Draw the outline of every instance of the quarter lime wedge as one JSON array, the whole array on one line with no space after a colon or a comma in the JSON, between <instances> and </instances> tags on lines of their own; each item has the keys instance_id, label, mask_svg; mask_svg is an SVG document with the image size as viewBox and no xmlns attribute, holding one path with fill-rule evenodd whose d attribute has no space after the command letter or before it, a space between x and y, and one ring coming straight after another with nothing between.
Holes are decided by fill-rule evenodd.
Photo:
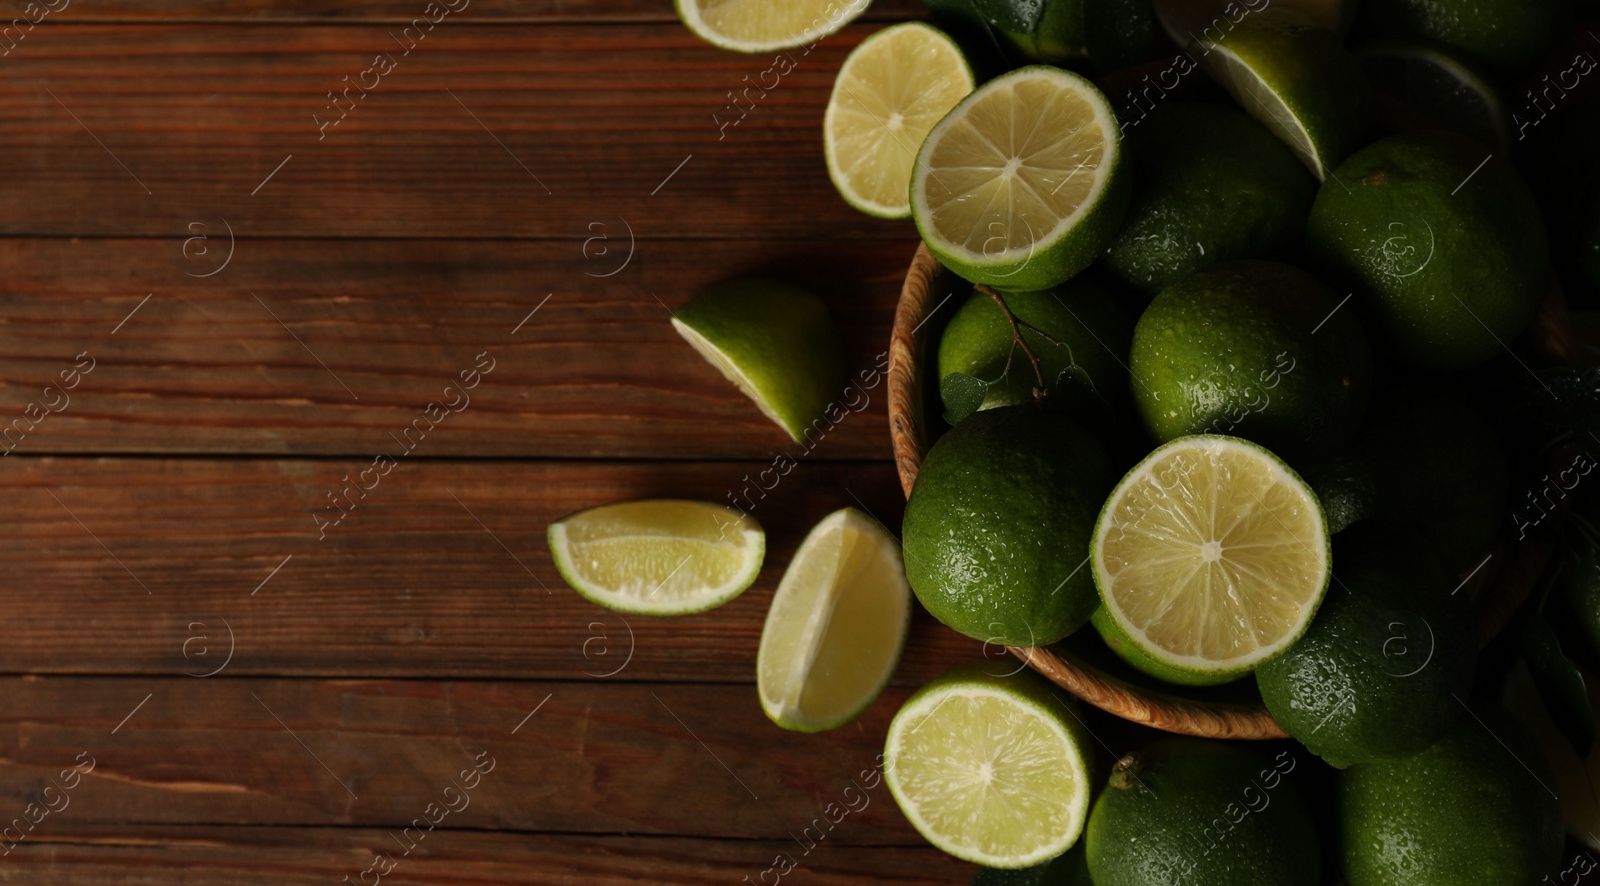
<instances>
[{"instance_id":1,"label":"quarter lime wedge","mask_svg":"<svg viewBox=\"0 0 1600 886\"><path fill-rule=\"evenodd\" d=\"M774 722L788 729L811 732L834 728L850 721L873 701L889 679L899 659L909 623L912 596L903 571L899 542L871 517L847 507L824 518L805 538L775 592L762 633L757 660L757 682L763 709Z\"/></svg>"},{"instance_id":2,"label":"quarter lime wedge","mask_svg":"<svg viewBox=\"0 0 1600 886\"><path fill-rule=\"evenodd\" d=\"M753 518L729 508L702 502L671 500L647 500L607 505L571 514L549 525L546 536L557 568L564 580L582 596L605 607L630 614L675 615L709 610L733 599L753 583L763 562L765 534Z\"/></svg>"}]
</instances>

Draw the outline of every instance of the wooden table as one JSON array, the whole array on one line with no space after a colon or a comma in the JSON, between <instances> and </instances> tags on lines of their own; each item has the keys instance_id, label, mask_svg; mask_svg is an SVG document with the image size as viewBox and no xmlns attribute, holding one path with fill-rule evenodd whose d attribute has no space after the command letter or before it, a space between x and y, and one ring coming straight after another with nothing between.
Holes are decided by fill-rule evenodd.
<instances>
[{"instance_id":1,"label":"wooden table","mask_svg":"<svg viewBox=\"0 0 1600 886\"><path fill-rule=\"evenodd\" d=\"M820 115L844 54L884 22L916 14L916 0L882 0L867 18L807 53L732 126L729 94L761 79L773 58L716 51L690 36L662 0L391 0L355 5L322 0L40 0L0 38L5 185L0 188L0 421L8 428L0 474L6 508L0 690L0 883L476 883L963 882L975 871L926 846L872 774L888 719L915 685L982 650L927 619L919 620L892 689L853 725L814 737L781 731L762 716L753 685L754 651L770 594L800 537L825 512L857 504L896 527L901 501L889 455L882 385L811 452L795 446L673 333L668 316L706 283L769 272L814 283L847 337L852 371L870 369L885 347L898 283L915 245L914 229L852 212L829 186L820 145ZM723 501L781 452L799 463L752 511L769 531L769 560L753 590L710 614L673 619L623 618L582 601L558 579L543 538L549 520L612 500L669 495Z\"/></svg>"}]
</instances>

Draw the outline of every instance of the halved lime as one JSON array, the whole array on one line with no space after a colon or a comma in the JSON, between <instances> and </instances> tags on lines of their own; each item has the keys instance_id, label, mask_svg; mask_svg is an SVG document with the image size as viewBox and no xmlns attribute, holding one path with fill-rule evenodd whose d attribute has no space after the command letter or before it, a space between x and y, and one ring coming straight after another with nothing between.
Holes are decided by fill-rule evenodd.
<instances>
[{"instance_id":1,"label":"halved lime","mask_svg":"<svg viewBox=\"0 0 1600 886\"><path fill-rule=\"evenodd\" d=\"M1372 87L1360 65L1335 34L1294 9L1271 7L1248 13L1226 29L1209 29L1196 34L1189 53L1200 54L1200 63L1235 99L1240 106L1291 147L1319 181L1361 144L1376 115Z\"/></svg>"},{"instance_id":2,"label":"halved lime","mask_svg":"<svg viewBox=\"0 0 1600 886\"><path fill-rule=\"evenodd\" d=\"M1279 655L1304 633L1325 593L1331 574L1329 536L1321 508L1312 490L1280 459L1255 443L1220 435L1196 435L1178 438L1156 449L1121 480L1101 511L1091 546L1092 567L1106 614L1138 652L1166 668L1196 675L1195 684L1243 674Z\"/></svg>"},{"instance_id":3,"label":"halved lime","mask_svg":"<svg viewBox=\"0 0 1600 886\"><path fill-rule=\"evenodd\" d=\"M679 18L696 36L720 48L749 53L775 51L803 46L836 32L867 9L871 0L782 0L674 0Z\"/></svg>"},{"instance_id":4,"label":"halved lime","mask_svg":"<svg viewBox=\"0 0 1600 886\"><path fill-rule=\"evenodd\" d=\"M931 130L920 151L911 178L910 199L913 219L930 250L947 266L970 281L1012 290L1037 290L1059 285L1092 262L1117 228L1128 203L1125 178L1118 175L1121 131L1109 102L1086 78L1048 66L1030 66L996 77L968 96Z\"/></svg>"},{"instance_id":5,"label":"halved lime","mask_svg":"<svg viewBox=\"0 0 1600 886\"><path fill-rule=\"evenodd\" d=\"M758 689L764 711L776 724L808 733L834 728L852 720L879 695L898 662L909 624L911 593L905 578L898 541L873 518L853 508L845 508L824 518L802 542L775 593L762 632L757 661Z\"/></svg>"},{"instance_id":6,"label":"halved lime","mask_svg":"<svg viewBox=\"0 0 1600 886\"><path fill-rule=\"evenodd\" d=\"M707 288L674 314L671 322L678 333L798 443L805 442L805 434L824 419L827 408L844 394L846 370L840 336L823 302L803 287L783 281L757 278L728 281Z\"/></svg>"},{"instance_id":7,"label":"halved lime","mask_svg":"<svg viewBox=\"0 0 1600 886\"><path fill-rule=\"evenodd\" d=\"M583 597L608 608L632 614L675 615L708 610L735 598L754 582L763 561L765 534L755 519L733 509L702 502L675 500L645 500L601 506L571 514L549 525L546 536L557 568L564 580Z\"/></svg>"},{"instance_id":8,"label":"halved lime","mask_svg":"<svg viewBox=\"0 0 1600 886\"><path fill-rule=\"evenodd\" d=\"M1357 56L1377 89L1392 96L1424 119L1423 123L1476 138L1490 148L1509 154L1511 147L1509 115L1491 76L1481 70L1462 52L1431 43L1396 39L1376 42L1362 49ZM1418 121L1402 121L1414 126Z\"/></svg>"},{"instance_id":9,"label":"halved lime","mask_svg":"<svg viewBox=\"0 0 1600 886\"><path fill-rule=\"evenodd\" d=\"M849 205L873 216L902 219L910 215L908 188L917 152L930 129L975 87L974 74L953 40L935 28L915 21L880 30L853 50L838 73L824 118L824 147L830 178Z\"/></svg>"},{"instance_id":10,"label":"halved lime","mask_svg":"<svg viewBox=\"0 0 1600 886\"><path fill-rule=\"evenodd\" d=\"M999 677L997 662L958 667L922 688L906 702L889 727L883 761L886 782L906 818L934 846L958 858L993 868L1019 869L1048 860L1072 848L1083 830L1090 792L1092 752L1088 736L1075 711L1076 701L1064 697L1042 678L1027 669Z\"/></svg>"}]
</instances>

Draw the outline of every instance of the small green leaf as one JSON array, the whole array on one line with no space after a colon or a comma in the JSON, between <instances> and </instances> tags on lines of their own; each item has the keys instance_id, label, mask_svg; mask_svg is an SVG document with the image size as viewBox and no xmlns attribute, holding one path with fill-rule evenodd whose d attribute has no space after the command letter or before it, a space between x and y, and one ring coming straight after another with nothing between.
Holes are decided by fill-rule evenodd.
<instances>
[{"instance_id":1,"label":"small green leaf","mask_svg":"<svg viewBox=\"0 0 1600 886\"><path fill-rule=\"evenodd\" d=\"M940 394L946 410L946 420L953 425L969 416L980 408L988 393L990 383L964 373L954 372L944 377L940 384Z\"/></svg>"},{"instance_id":2,"label":"small green leaf","mask_svg":"<svg viewBox=\"0 0 1600 886\"><path fill-rule=\"evenodd\" d=\"M1542 615L1534 611L1525 617L1521 634L1523 653L1530 673L1546 709L1552 720L1582 759L1587 759L1596 739L1595 717L1589 703L1583 677L1577 665L1563 653L1556 635Z\"/></svg>"},{"instance_id":3,"label":"small green leaf","mask_svg":"<svg viewBox=\"0 0 1600 886\"><path fill-rule=\"evenodd\" d=\"M1104 403L1104 399L1094 385L1092 379L1082 366L1072 363L1067 366L1058 374L1051 387L1051 392L1058 396L1073 388L1080 388Z\"/></svg>"}]
</instances>

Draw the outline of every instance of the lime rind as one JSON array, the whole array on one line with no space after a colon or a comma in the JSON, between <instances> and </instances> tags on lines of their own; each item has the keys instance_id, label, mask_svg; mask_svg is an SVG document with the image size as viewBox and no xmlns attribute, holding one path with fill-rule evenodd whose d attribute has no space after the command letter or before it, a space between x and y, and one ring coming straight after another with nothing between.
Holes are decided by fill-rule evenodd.
<instances>
[{"instance_id":1,"label":"lime rind","mask_svg":"<svg viewBox=\"0 0 1600 886\"><path fill-rule=\"evenodd\" d=\"M765 554L765 532L752 517L722 506L701 502L673 500L657 500L606 505L573 513L548 525L546 538L556 567L563 580L583 598L612 610L629 614L670 616L698 613L718 607L742 594L757 579ZM620 508L655 506L682 509L685 519L704 519L717 529L718 539L707 542L704 531L699 539L687 539L667 532L647 534L619 534L603 540L612 548L633 544L656 555L655 560L669 564L665 573L633 576L642 584L628 587L608 587L589 577L593 571L574 558L575 542L569 529L576 523L604 519ZM674 593L659 599L655 595L681 573L687 579L693 577L693 571L684 572L692 563L694 550L706 550L706 544L723 544L737 554L738 563L720 583L697 586L674 586ZM689 550L680 560L668 553L685 550ZM640 593L647 583L653 590Z\"/></svg>"},{"instance_id":2,"label":"lime rind","mask_svg":"<svg viewBox=\"0 0 1600 886\"><path fill-rule=\"evenodd\" d=\"M1321 504L1305 481L1277 456L1253 442L1223 435L1204 434L1179 437L1161 446L1127 473L1110 495L1095 525L1090 556L1093 574L1106 615L1137 652L1166 668L1196 675L1190 684L1201 685L1241 676L1283 653L1306 632L1332 578L1330 537ZM1106 559L1111 532L1125 533L1138 522L1127 522L1120 505L1149 482L1155 471L1185 451L1194 451L1209 464L1219 456L1243 457L1265 475L1268 492L1281 487L1291 505L1305 509L1295 517L1306 522L1304 534L1290 530L1260 497L1255 499L1294 545L1276 544L1279 548L1305 555L1306 567L1288 576L1306 586L1297 589L1299 596L1282 604L1276 600L1287 592L1284 586L1266 580L1224 557L1227 548L1246 549L1247 545L1225 545L1215 538L1218 514L1214 499L1205 514L1194 513L1194 505L1207 490L1187 484L1187 471L1174 477L1170 486L1159 487L1165 492L1166 507L1146 510L1155 521L1166 520L1195 537L1205 535L1208 540L1162 560L1143 560L1159 567L1185 556L1202 561L1183 580L1188 583L1204 568L1206 594L1214 600L1210 584L1217 571L1228 582L1226 598L1248 630L1255 632L1253 650L1225 657L1174 652L1152 640L1146 626L1129 617L1119 600L1115 574ZM1255 625L1263 599L1240 600L1238 581L1248 576L1258 583L1281 617L1286 606L1295 608L1288 619L1279 617L1277 635L1264 637ZM1234 513L1228 516L1233 524L1219 534L1225 539L1251 515ZM1160 539L1170 547L1190 544L1191 539L1166 535ZM1158 619L1181 600L1181 595L1170 593ZM1209 627L1214 611L1206 608L1199 616L1201 629ZM1242 482L1236 468L1227 470L1230 483ZM1132 665L1143 666L1139 656L1123 656ZM1209 489L1214 495L1226 488L1220 484ZM1150 674L1165 679L1166 671ZM1212 569L1216 561L1227 565Z\"/></svg>"},{"instance_id":3,"label":"lime rind","mask_svg":"<svg viewBox=\"0 0 1600 886\"><path fill-rule=\"evenodd\" d=\"M862 14L870 5L870 0L786 0L781 5L765 0L675 0L676 13L686 27L699 38L719 48L746 53L778 51L806 46L838 31ZM790 28L776 36L759 37L727 33L728 28L715 25L702 11L707 8L725 9L743 7L755 10L757 19L790 18ZM795 27L792 21L803 20L812 9L816 10L810 22Z\"/></svg>"},{"instance_id":4,"label":"lime rind","mask_svg":"<svg viewBox=\"0 0 1600 886\"><path fill-rule=\"evenodd\" d=\"M913 827L937 848L957 858L992 868L1019 869L1042 863L1069 850L1081 836L1089 811L1092 754L1086 752L1090 738L1068 702L1030 671L1001 675L985 670L995 663L960 667L930 683L909 698L888 728L883 759L885 779L895 800ZM943 728L921 729L939 715L975 714L981 705L991 714L1008 710L1027 718L1031 735L1007 748L1008 733L996 730L992 719L978 723L977 738L987 747L930 747L960 733L947 718ZM962 810L967 826L951 834L934 825L932 804L949 803L982 779L1014 794L1002 799L989 790L975 808ZM1002 854L977 845L976 833L987 830L984 814L994 819L1011 814L1015 828L1033 827L1028 847ZM1069 779L1069 794L1059 798L1037 793L1038 783L1023 786L995 777L994 768L1034 763L1036 769ZM971 763L974 755L985 757L972 770L935 774L922 782L906 783L915 776L906 754L915 753L912 738L925 742L922 751L939 756L933 768ZM1036 760L1018 760L1022 749L1035 753ZM1019 795L1033 808L1018 809ZM1058 827L1051 827L1050 813L1059 817Z\"/></svg>"},{"instance_id":5,"label":"lime rind","mask_svg":"<svg viewBox=\"0 0 1600 886\"><path fill-rule=\"evenodd\" d=\"M910 217L909 188L910 171L930 127L903 126L901 116L916 109L898 105L888 110L888 119L884 119L884 108L875 114L850 85L860 67L877 54L894 52L894 42L922 41L916 67L899 84L899 94L883 100L885 105L894 100L904 106L926 101L942 86L936 79L942 71L953 77L957 101L975 89L976 81L972 68L955 42L939 30L921 22L906 22L883 29L867 38L850 53L835 79L835 85L823 117L824 154L831 181L845 201L858 211L880 218L901 219ZM839 133L844 115L865 114L887 138L864 153L880 151L902 152L908 159L906 175L895 190L893 204L862 194L863 188L851 182L857 165L875 161L873 156L858 156L847 162ZM954 104L940 105L932 116L941 119Z\"/></svg>"},{"instance_id":6,"label":"lime rind","mask_svg":"<svg viewBox=\"0 0 1600 886\"><path fill-rule=\"evenodd\" d=\"M1043 290L1062 283L1094 261L1126 211L1129 191L1121 167L1120 125L1109 101L1090 81L1070 71L1034 64L989 80L962 100L931 130L918 153L910 185L911 214L924 241L941 262L969 281L1009 290ZM1036 102L1061 98L1063 104L1081 104L1089 119L1060 139L1043 138L1034 146L1039 125L1050 112L1080 114L1080 108L1047 108ZM943 234L937 216L950 207L966 210L966 201L987 190L982 207L960 243ZM941 151L958 156L963 149L944 147L958 127L963 146L983 143L992 155L984 165L941 165ZM1032 154L1069 151L1084 158L1070 168L1034 166L1019 154L1033 148ZM1010 142L1025 123L1028 129L1020 144L998 145L979 124L997 127L1001 109L1010 115ZM1059 190L1083 172L1093 173L1087 188L1077 187L1060 201ZM1039 229L1017 205L1024 200L1040 208ZM1051 93L1031 101L1016 96L1023 90ZM1069 212L1057 213L1064 199L1079 195ZM1001 190L1007 201L1002 209L991 211ZM1034 119L1018 121L1019 105ZM967 245L980 235L979 250ZM1033 186L1024 169L1040 180ZM1003 100L997 94L1010 90L1010 96ZM1011 154L1006 162L991 162ZM1042 192L1054 180L1055 188Z\"/></svg>"},{"instance_id":7,"label":"lime rind","mask_svg":"<svg viewBox=\"0 0 1600 886\"><path fill-rule=\"evenodd\" d=\"M735 361L707 337L675 316L670 322L682 338L754 403L764 415L782 428L798 441L795 425L791 418L778 410L755 381L741 369Z\"/></svg>"},{"instance_id":8,"label":"lime rind","mask_svg":"<svg viewBox=\"0 0 1600 886\"><path fill-rule=\"evenodd\" d=\"M905 580L898 541L872 518L853 508L843 508L820 521L803 540L774 595L763 628L756 664L758 692L764 713L777 725L794 731L819 733L851 722L877 698L888 683L899 660L910 625L912 592ZM833 620L846 593L863 593L867 590L851 583L872 563L851 557L856 551L842 548L853 532L853 545L868 545L867 556L885 556L898 585L884 590L899 607L899 617L875 622L873 626L888 636L888 641L873 647L881 673L853 699L824 714L805 711L806 691L819 664ZM811 602L797 599L813 588L804 584L808 579L828 584ZM804 619L797 636L785 635L783 621L803 614ZM831 561L831 567L824 576L806 568ZM841 571L855 560L854 574L846 575ZM797 604L811 603L802 613L796 611ZM788 662L776 661L777 656L790 655ZM830 671L835 662L826 662L822 664ZM830 544L839 546L832 551L823 548ZM772 677L780 677L775 687Z\"/></svg>"}]
</instances>

